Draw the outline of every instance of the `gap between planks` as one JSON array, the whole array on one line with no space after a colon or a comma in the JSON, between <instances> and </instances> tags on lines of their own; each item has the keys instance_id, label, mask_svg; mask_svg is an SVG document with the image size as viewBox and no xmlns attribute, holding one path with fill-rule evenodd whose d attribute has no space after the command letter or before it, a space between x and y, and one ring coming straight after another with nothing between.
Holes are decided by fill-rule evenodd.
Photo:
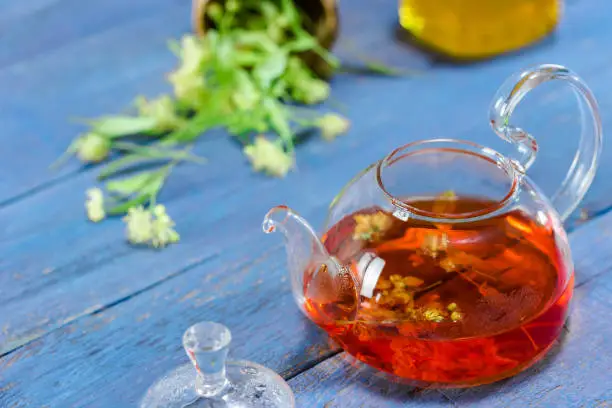
<instances>
[{"instance_id":1,"label":"gap between planks","mask_svg":"<svg viewBox=\"0 0 612 408\"><path fill-rule=\"evenodd\" d=\"M20 342L16 342L6 350L0 351L0 359L5 357L35 341L57 330L59 330L83 318L96 315L113 308L127 301L156 288L167 282L179 277L190 271L215 259L219 256L218 252L194 261L184 266L162 278L146 286L124 296L103 305L97 305L90 307L79 313L69 318L64 319L59 323L44 331L27 337ZM241 268L247 267L260 261L262 257L258 257L238 266ZM283 248L282 244L274 247L267 251L265 256L278 250ZM291 371L286 374L291 376Z\"/></svg>"},{"instance_id":2,"label":"gap between planks","mask_svg":"<svg viewBox=\"0 0 612 408\"><path fill-rule=\"evenodd\" d=\"M84 317L91 316L101 313L131 299L135 297L151 290L190 271L216 258L219 254L214 254L193 262L144 287L104 305L100 305L96 307L90 308L71 319L65 319L50 329L36 335L29 337L24 341L16 345L0 354L0 359L5 357L34 341L43 337L52 332L60 329L79 320Z\"/></svg>"},{"instance_id":3,"label":"gap between planks","mask_svg":"<svg viewBox=\"0 0 612 408\"><path fill-rule=\"evenodd\" d=\"M22 342L13 346L9 349L4 351L0 354L0 359L8 356L14 352L43 337L51 333L77 321L85 317L97 315L164 284L216 258L220 254L214 254L195 261L142 288L106 304L92 307L87 309L71 318L63 320L56 325L45 331L27 338ZM287 381L288 381L332 358L344 352L340 348L328 351L299 369L295 370L287 370L280 375ZM595 222L612 210L612 206L593 214L588 220L575 226L571 231L572 232L592 222ZM576 285L576 289L606 274L609 271L603 271ZM457 406L454 400L438 390L437 390L440 395L449 402L452 406ZM248 265L259 260L255 259L245 264ZM423 390L415 388L415 394Z\"/></svg>"},{"instance_id":4,"label":"gap between planks","mask_svg":"<svg viewBox=\"0 0 612 408\"><path fill-rule=\"evenodd\" d=\"M41 182L26 190L0 201L0 209L16 204L56 186L64 183L83 173L95 171L101 167L89 164L81 164L78 168L67 173ZM47 54L61 49L70 45L96 37L123 27L128 26L146 18L151 18L151 15L143 14L138 14L128 21L119 24L111 25L102 30L82 36L53 48L44 50L42 54ZM13 67L27 62L27 60L19 59L6 66L0 66L0 72L11 69ZM169 1L167 8L174 6ZM166 7L158 12L160 13L164 12ZM55 170L50 169L51 172Z\"/></svg>"},{"instance_id":5,"label":"gap between planks","mask_svg":"<svg viewBox=\"0 0 612 408\"><path fill-rule=\"evenodd\" d=\"M70 180L79 174L88 172L93 170L94 166L81 166L80 168L58 177L43 182L13 196L0 201L0 209L2 209L18 203L54 187Z\"/></svg>"},{"instance_id":6,"label":"gap between planks","mask_svg":"<svg viewBox=\"0 0 612 408\"><path fill-rule=\"evenodd\" d=\"M193 262L144 287L104 305L100 305L88 309L70 319L66 319L56 325L45 331L27 338L22 342L13 346L9 349L4 351L0 354L0 359L5 357L52 332L60 329L85 317L96 315L123 303L133 298L149 291L190 271L216 258L219 254L214 254ZM299 370L286 372L281 374L287 381L333 357L341 353L343 350L337 349L324 354ZM612 210L612 205L595 213L586 221L577 225L568 232L572 232L592 222L596 221ZM582 286L599 277L606 274L606 270L576 285L576 288ZM443 397L453 403L452 399L441 393ZM77 174L81 171L74 173Z\"/></svg>"},{"instance_id":7,"label":"gap between planks","mask_svg":"<svg viewBox=\"0 0 612 408\"><path fill-rule=\"evenodd\" d=\"M323 354L318 358L313 360L296 371L291 369L279 374L287 381L288 381L313 368L331 358L332 358L344 352L338 347L337 349L333 349Z\"/></svg>"}]
</instances>

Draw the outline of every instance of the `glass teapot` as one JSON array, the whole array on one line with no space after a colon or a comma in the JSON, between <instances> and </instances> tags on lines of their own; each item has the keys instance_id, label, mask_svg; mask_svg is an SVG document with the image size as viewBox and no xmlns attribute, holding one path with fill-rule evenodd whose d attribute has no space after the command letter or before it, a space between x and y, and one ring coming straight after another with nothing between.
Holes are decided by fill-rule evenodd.
<instances>
[{"instance_id":1,"label":"glass teapot","mask_svg":"<svg viewBox=\"0 0 612 408\"><path fill-rule=\"evenodd\" d=\"M489 119L496 134L516 147L516 157L508 158L491 149L466 141L442 139L420 141L400 147L353 178L332 202L321 238L305 220L287 206L276 206L264 217L264 232L280 231L284 234L294 297L301 310L354 358L417 386L463 387L489 383L516 374L540 359L554 344L563 327L573 289L573 267L568 240L561 222L576 208L590 186L596 170L602 141L600 116L595 98L582 80L563 66L544 65L515 74L501 87L493 101ZM538 147L535 138L509 122L515 107L532 88L551 80L564 81L579 95L582 109L582 133L578 152L561 186L549 200L525 173L536 158Z\"/></svg>"}]
</instances>

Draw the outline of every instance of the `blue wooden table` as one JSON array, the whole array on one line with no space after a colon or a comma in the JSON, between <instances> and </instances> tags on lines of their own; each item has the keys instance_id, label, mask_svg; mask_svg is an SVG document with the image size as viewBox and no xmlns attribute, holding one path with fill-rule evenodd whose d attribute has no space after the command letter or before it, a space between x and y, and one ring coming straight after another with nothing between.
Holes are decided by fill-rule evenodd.
<instances>
[{"instance_id":1,"label":"blue wooden table","mask_svg":"<svg viewBox=\"0 0 612 408\"><path fill-rule=\"evenodd\" d=\"M519 54L477 64L454 66L438 62L395 40L396 0L354 0L341 2L342 34L336 50L347 61L356 50L385 62L414 70L414 75L397 79L340 74L333 80L333 94L352 122L351 132L333 143L313 139L298 148L298 170L279 180L252 173L237 145L222 135L212 135L197 145L197 153L209 159L207 166L179 166L161 198L176 221L182 238L179 244L158 252L130 248L124 241L121 220L111 220L96 226L84 220L84 191L95 182L96 169L73 162L56 173L47 168L82 128L69 119L122 111L138 93L154 96L169 89L163 76L176 62L165 42L190 30L190 3L186 0L1 0L0 5L0 319L0 407L132 407L154 379L186 360L180 341L184 329L200 320L220 320L233 331L232 357L253 360L273 368L290 382L300 407L529 407L612 407L612 215L605 215L612 204L612 149L605 143L599 174L581 207L567 223L576 267L577 288L572 313L561 343L544 362L515 378L489 386L467 390L421 391L362 377L320 330L303 318L291 298L281 238L262 235L260 222L270 206L286 202L320 226L331 198L355 173L402 143L426 138L443 137L473 140L504 152L507 147L490 132L486 117L490 97L505 78L513 72L538 63L562 63L582 75L599 99L605 129L612 127L612 25L612 5L606 0L568 0L564 20L555 36ZM563 88L553 86L531 94L518 116L522 125L538 138L542 150L530 174L546 192L552 192L564 176L578 142L576 104Z\"/></svg>"}]
</instances>

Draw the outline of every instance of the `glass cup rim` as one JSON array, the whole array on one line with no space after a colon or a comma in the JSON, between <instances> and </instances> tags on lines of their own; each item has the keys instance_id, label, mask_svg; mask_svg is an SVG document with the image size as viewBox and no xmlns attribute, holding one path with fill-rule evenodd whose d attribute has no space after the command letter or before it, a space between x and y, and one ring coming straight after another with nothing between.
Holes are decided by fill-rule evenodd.
<instances>
[{"instance_id":1,"label":"glass cup rim","mask_svg":"<svg viewBox=\"0 0 612 408\"><path fill-rule=\"evenodd\" d=\"M522 173L510 159L492 149L470 141L455 139L440 138L415 141L396 148L384 158L378 162L376 172L376 180L380 189L394 207L406 211L415 218L432 222L447 222L451 223L475 221L488 218L502 213L508 204L513 202L518 190L519 183ZM493 204L477 211L458 213L436 213L418 208L391 194L384 183L384 169L398 161L410 156L423 153L429 151L444 151L470 155L478 159L486 161L496 166L506 174L511 182L510 187L503 197Z\"/></svg>"}]
</instances>

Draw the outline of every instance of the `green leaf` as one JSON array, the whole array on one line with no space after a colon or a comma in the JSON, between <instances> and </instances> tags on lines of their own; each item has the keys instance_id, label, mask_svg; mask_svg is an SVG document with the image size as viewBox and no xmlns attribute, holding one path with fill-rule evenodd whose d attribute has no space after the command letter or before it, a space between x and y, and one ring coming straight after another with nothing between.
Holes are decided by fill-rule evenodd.
<instances>
[{"instance_id":1,"label":"green leaf","mask_svg":"<svg viewBox=\"0 0 612 408\"><path fill-rule=\"evenodd\" d=\"M66 162L70 156L74 155L78 149L79 148L80 138L76 138L78 139L73 140L64 153L56 160L50 166L51 169L56 169L58 168Z\"/></svg>"},{"instance_id":2,"label":"green leaf","mask_svg":"<svg viewBox=\"0 0 612 408\"><path fill-rule=\"evenodd\" d=\"M215 25L220 25L222 21L224 13L223 7L219 3L215 2L207 2L206 5L206 13L207 17L211 19Z\"/></svg>"},{"instance_id":3,"label":"green leaf","mask_svg":"<svg viewBox=\"0 0 612 408\"><path fill-rule=\"evenodd\" d=\"M137 193L145 193L152 197L157 195L170 171L174 167L174 162L172 164L165 166L161 169L156 171L149 171L140 173L133 176L124 178L120 180L107 181L106 185L106 189L111 192L119 194L127 197Z\"/></svg>"},{"instance_id":4,"label":"green leaf","mask_svg":"<svg viewBox=\"0 0 612 408\"><path fill-rule=\"evenodd\" d=\"M311 50L315 48L318 44L316 40L311 36L301 36L296 39L284 45L284 49L289 52L303 52Z\"/></svg>"},{"instance_id":5,"label":"green leaf","mask_svg":"<svg viewBox=\"0 0 612 408\"><path fill-rule=\"evenodd\" d=\"M270 96L277 98L284 98L288 96L288 89L290 85L289 84L287 80L283 77L282 77L275 81L275 82L271 87L269 93Z\"/></svg>"},{"instance_id":6,"label":"green leaf","mask_svg":"<svg viewBox=\"0 0 612 408\"><path fill-rule=\"evenodd\" d=\"M145 172L129 177L120 180L110 181L106 182L106 188L108 191L126 196L129 196L140 190L145 190L148 183L157 177L157 171L155 172Z\"/></svg>"},{"instance_id":7,"label":"green leaf","mask_svg":"<svg viewBox=\"0 0 612 408\"><path fill-rule=\"evenodd\" d=\"M124 214L131 208L140 205L144 204L152 198L149 194L142 194L135 198L124 202L108 209L107 212L110 215L117 215Z\"/></svg>"},{"instance_id":8,"label":"green leaf","mask_svg":"<svg viewBox=\"0 0 612 408\"><path fill-rule=\"evenodd\" d=\"M292 0L281 0L281 11L283 15L287 17L287 18L291 23L293 25L301 26L301 21L300 16L294 3Z\"/></svg>"},{"instance_id":9,"label":"green leaf","mask_svg":"<svg viewBox=\"0 0 612 408\"><path fill-rule=\"evenodd\" d=\"M261 98L261 94L253 82L250 75L244 70L237 70L235 74L235 87L236 89L232 95L232 101L238 110L248 110L254 108Z\"/></svg>"},{"instance_id":10,"label":"green leaf","mask_svg":"<svg viewBox=\"0 0 612 408\"><path fill-rule=\"evenodd\" d=\"M267 1L265 1L257 0L260 1L259 7L261 8L261 12L264 17L267 21L272 21L276 19L278 17L279 11L277 7L274 3Z\"/></svg>"},{"instance_id":11,"label":"green leaf","mask_svg":"<svg viewBox=\"0 0 612 408\"><path fill-rule=\"evenodd\" d=\"M215 57L217 61L221 66L226 67L234 67L235 63L233 56L235 47L233 42L229 38L225 36L220 36L217 42L215 50Z\"/></svg>"},{"instance_id":12,"label":"green leaf","mask_svg":"<svg viewBox=\"0 0 612 408\"><path fill-rule=\"evenodd\" d=\"M235 40L234 41L235 48L241 49L250 48L264 51L269 53L273 53L277 51L279 47L269 36L266 31L256 31L237 30L233 33Z\"/></svg>"},{"instance_id":13,"label":"green leaf","mask_svg":"<svg viewBox=\"0 0 612 408\"><path fill-rule=\"evenodd\" d=\"M177 130L173 131L164 137L164 141L180 143L190 142L194 140L204 132L222 124L224 119L222 115L216 114L214 109L212 109L212 113L207 110L200 111Z\"/></svg>"},{"instance_id":14,"label":"green leaf","mask_svg":"<svg viewBox=\"0 0 612 408\"><path fill-rule=\"evenodd\" d=\"M393 67L387 66L381 63L373 61L364 61L364 65L373 73L389 76L402 76L404 73L398 69Z\"/></svg>"},{"instance_id":15,"label":"green leaf","mask_svg":"<svg viewBox=\"0 0 612 408\"><path fill-rule=\"evenodd\" d=\"M144 163L148 161L155 160L148 157L143 156L135 154L130 154L123 157L117 159L107 164L104 169L100 172L98 176L98 180L101 181L106 179L112 176L121 171L125 171L127 167L135 165Z\"/></svg>"},{"instance_id":16,"label":"green leaf","mask_svg":"<svg viewBox=\"0 0 612 408\"><path fill-rule=\"evenodd\" d=\"M264 105L267 111L269 119L273 129L275 130L287 145L290 150L292 149L292 142L293 136L290 125L287 111L277 101L270 99L264 100Z\"/></svg>"},{"instance_id":17,"label":"green leaf","mask_svg":"<svg viewBox=\"0 0 612 408\"><path fill-rule=\"evenodd\" d=\"M340 67L340 61L337 57L327 50L318 44L317 45L313 50L322 58L333 68L336 69Z\"/></svg>"},{"instance_id":18,"label":"green leaf","mask_svg":"<svg viewBox=\"0 0 612 408\"><path fill-rule=\"evenodd\" d=\"M244 135L253 132L263 133L269 130L266 113L259 110L255 110L251 111L246 111L234 114L227 118L226 124L228 132L233 135L238 136Z\"/></svg>"},{"instance_id":19,"label":"green leaf","mask_svg":"<svg viewBox=\"0 0 612 408\"><path fill-rule=\"evenodd\" d=\"M92 126L92 131L103 135L112 138L149 132L155 128L157 124L156 120L154 118L144 117L136 117L121 115L114 116L108 116L97 119L90 122Z\"/></svg>"},{"instance_id":20,"label":"green leaf","mask_svg":"<svg viewBox=\"0 0 612 408\"><path fill-rule=\"evenodd\" d=\"M288 54L285 52L280 50L270 55L262 64L261 64L256 67L253 73L255 79L263 90L268 90L270 87L273 81L280 77L284 72L286 68L288 59Z\"/></svg>"},{"instance_id":21,"label":"green leaf","mask_svg":"<svg viewBox=\"0 0 612 408\"><path fill-rule=\"evenodd\" d=\"M176 40L172 39L168 41L168 47L171 52L176 56L181 56L182 51L181 48L180 42Z\"/></svg>"},{"instance_id":22,"label":"green leaf","mask_svg":"<svg viewBox=\"0 0 612 408\"><path fill-rule=\"evenodd\" d=\"M258 52L250 50L235 50L234 53L233 58L236 64L242 67L251 67L256 65L261 62L262 58L262 54Z\"/></svg>"},{"instance_id":23,"label":"green leaf","mask_svg":"<svg viewBox=\"0 0 612 408\"><path fill-rule=\"evenodd\" d=\"M165 168L160 171L154 174L150 179L147 185L143 188L143 192L148 193L151 197L155 197L161 189L168 175L170 168Z\"/></svg>"},{"instance_id":24,"label":"green leaf","mask_svg":"<svg viewBox=\"0 0 612 408\"><path fill-rule=\"evenodd\" d=\"M202 163L206 160L182 150L161 148L161 146L166 145L170 148L174 144L164 143L159 143L155 145L140 145L128 142L116 142L112 145L115 149L128 151L139 154L140 156L152 159L169 159L191 161Z\"/></svg>"}]
</instances>

